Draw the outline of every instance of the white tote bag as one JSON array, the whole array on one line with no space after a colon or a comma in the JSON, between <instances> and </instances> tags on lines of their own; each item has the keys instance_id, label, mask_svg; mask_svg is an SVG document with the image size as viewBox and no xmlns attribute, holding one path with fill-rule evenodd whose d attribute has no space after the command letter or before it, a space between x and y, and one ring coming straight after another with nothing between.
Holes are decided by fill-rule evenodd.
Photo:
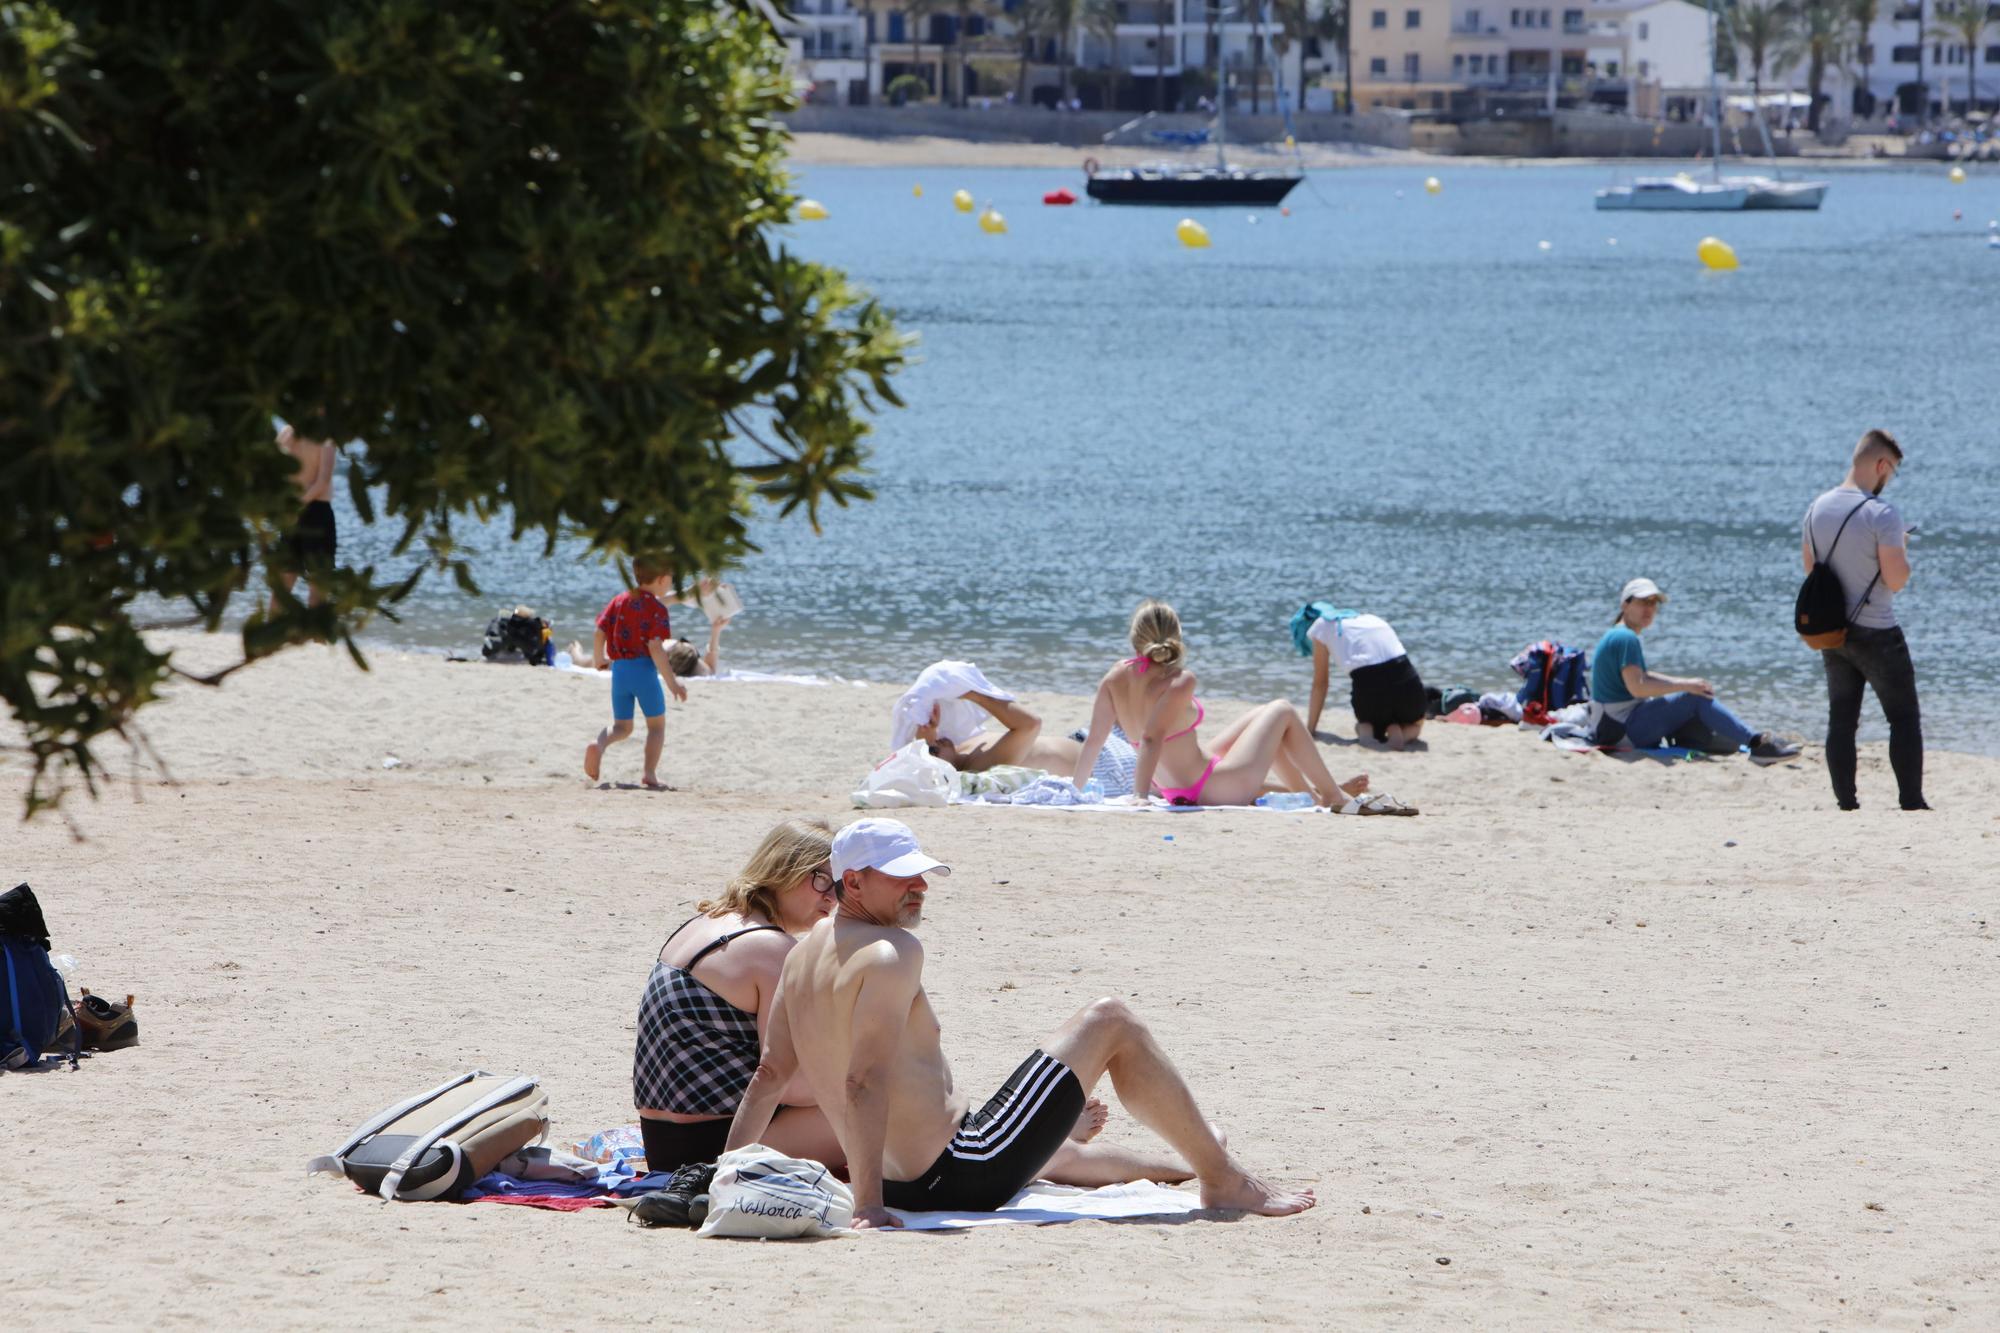
<instances>
[{"instance_id":1,"label":"white tote bag","mask_svg":"<svg viewBox=\"0 0 2000 1333\"><path fill-rule=\"evenodd\" d=\"M891 808L913 806L942 806L948 804L956 785L957 773L949 764L930 754L925 741L915 740L898 749L871 772L851 798L854 805L861 808Z\"/></svg>"},{"instance_id":2,"label":"white tote bag","mask_svg":"<svg viewBox=\"0 0 2000 1333\"><path fill-rule=\"evenodd\" d=\"M749 1237L773 1239L837 1235L851 1227L853 1212L852 1191L819 1162L788 1157L758 1143L722 1155L709 1190L709 1211L697 1234L702 1237Z\"/></svg>"}]
</instances>

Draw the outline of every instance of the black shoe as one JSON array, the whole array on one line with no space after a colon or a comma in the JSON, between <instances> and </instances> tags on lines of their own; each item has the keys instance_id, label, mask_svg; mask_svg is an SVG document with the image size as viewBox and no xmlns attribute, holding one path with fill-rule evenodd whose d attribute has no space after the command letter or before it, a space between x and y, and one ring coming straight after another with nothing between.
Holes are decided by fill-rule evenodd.
<instances>
[{"instance_id":1,"label":"black shoe","mask_svg":"<svg viewBox=\"0 0 2000 1333\"><path fill-rule=\"evenodd\" d=\"M1925 802L1921 801L1915 804L1900 806L1903 811L1930 811L1933 809Z\"/></svg>"},{"instance_id":2,"label":"black shoe","mask_svg":"<svg viewBox=\"0 0 2000 1333\"><path fill-rule=\"evenodd\" d=\"M688 1227L698 1226L706 1217L708 1206L708 1190L716 1171L714 1163L688 1163L676 1170L665 1188L642 1195L633 1208L631 1215L644 1225Z\"/></svg>"}]
</instances>

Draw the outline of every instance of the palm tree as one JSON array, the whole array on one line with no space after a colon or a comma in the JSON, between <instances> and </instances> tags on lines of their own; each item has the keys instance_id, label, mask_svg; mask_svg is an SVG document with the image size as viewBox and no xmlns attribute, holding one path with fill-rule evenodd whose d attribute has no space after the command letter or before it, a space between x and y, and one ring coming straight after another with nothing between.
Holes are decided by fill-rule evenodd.
<instances>
[{"instance_id":1,"label":"palm tree","mask_svg":"<svg viewBox=\"0 0 2000 1333\"><path fill-rule=\"evenodd\" d=\"M1261 92L1263 57L1263 28L1266 0L1248 0L1252 8L1252 54L1253 58L1252 99L1252 115L1261 112Z\"/></svg>"},{"instance_id":2,"label":"palm tree","mask_svg":"<svg viewBox=\"0 0 2000 1333\"><path fill-rule=\"evenodd\" d=\"M1306 43L1315 38L1325 42L1337 39L1341 20L1337 15L1337 10L1344 9L1346 0L1272 0L1283 38L1274 40L1274 46L1281 59L1295 44L1303 50ZM1306 91L1302 59L1300 71L1297 106L1301 112L1306 108Z\"/></svg>"},{"instance_id":3,"label":"palm tree","mask_svg":"<svg viewBox=\"0 0 2000 1333\"><path fill-rule=\"evenodd\" d=\"M1075 56L1073 37L1076 29L1084 23L1088 0L1030 0L1029 9L1035 11L1034 26L1043 33L1054 37L1058 45L1058 59L1061 72L1060 99L1065 106L1070 99L1071 81Z\"/></svg>"},{"instance_id":4,"label":"palm tree","mask_svg":"<svg viewBox=\"0 0 2000 1333\"><path fill-rule=\"evenodd\" d=\"M850 7L863 19L862 40L864 59L864 88L872 88L874 84L874 13L880 8L885 7L886 0L850 0Z\"/></svg>"},{"instance_id":5,"label":"palm tree","mask_svg":"<svg viewBox=\"0 0 2000 1333\"><path fill-rule=\"evenodd\" d=\"M954 105L962 109L968 105L966 84L968 68L964 52L965 37L969 19L975 13L986 15L989 11L989 0L955 0L956 22L953 34Z\"/></svg>"},{"instance_id":6,"label":"palm tree","mask_svg":"<svg viewBox=\"0 0 2000 1333\"><path fill-rule=\"evenodd\" d=\"M1753 91L1753 114L1762 117L1761 82L1767 63L1773 63L1788 39L1793 25L1793 11L1789 0L1739 0L1728 12L1734 42L1748 60Z\"/></svg>"},{"instance_id":7,"label":"palm tree","mask_svg":"<svg viewBox=\"0 0 2000 1333\"><path fill-rule=\"evenodd\" d=\"M1842 63L1847 44L1848 22L1837 0L1801 0L1775 56L1781 67L1791 67L1802 60L1806 63L1809 100L1807 130L1817 134L1821 116L1821 90L1828 65Z\"/></svg>"},{"instance_id":8,"label":"palm tree","mask_svg":"<svg viewBox=\"0 0 2000 1333\"><path fill-rule=\"evenodd\" d=\"M1116 106L1121 69L1119 62L1116 39L1117 29L1122 17L1118 0L1081 0L1078 20L1086 31L1104 42L1109 53L1106 98L1106 110Z\"/></svg>"},{"instance_id":9,"label":"palm tree","mask_svg":"<svg viewBox=\"0 0 2000 1333\"><path fill-rule=\"evenodd\" d=\"M1941 19L1925 34L1933 40L1956 43L1965 46L1968 60L1964 111L1973 110L1976 95L1975 78L1980 42L1989 22L1987 0L1942 0L1937 8Z\"/></svg>"},{"instance_id":10,"label":"palm tree","mask_svg":"<svg viewBox=\"0 0 2000 1333\"><path fill-rule=\"evenodd\" d=\"M1870 34L1879 16L1879 0L1845 0L1845 17L1854 35L1850 46L1860 63L1861 89L1867 92L1871 114L1874 102L1870 77L1873 51Z\"/></svg>"},{"instance_id":11,"label":"palm tree","mask_svg":"<svg viewBox=\"0 0 2000 1333\"><path fill-rule=\"evenodd\" d=\"M1342 62L1344 83L1344 97L1343 108L1350 116L1354 112L1353 73L1350 49L1352 6L1352 0L1329 0L1324 16L1327 38L1333 42Z\"/></svg>"},{"instance_id":12,"label":"palm tree","mask_svg":"<svg viewBox=\"0 0 2000 1333\"><path fill-rule=\"evenodd\" d=\"M922 71L923 34L922 27L936 7L938 0L899 0L899 7L904 17L910 43L913 47L912 72L929 87L930 80L924 78ZM931 94L936 94L941 90L930 88Z\"/></svg>"}]
</instances>

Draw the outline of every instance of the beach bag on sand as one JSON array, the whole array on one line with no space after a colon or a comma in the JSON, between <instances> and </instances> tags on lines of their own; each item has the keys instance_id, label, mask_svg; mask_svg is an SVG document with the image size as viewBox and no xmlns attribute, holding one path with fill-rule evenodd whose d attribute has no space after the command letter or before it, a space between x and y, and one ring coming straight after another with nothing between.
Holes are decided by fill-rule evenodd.
<instances>
[{"instance_id":1,"label":"beach bag on sand","mask_svg":"<svg viewBox=\"0 0 2000 1333\"><path fill-rule=\"evenodd\" d=\"M775 1239L834 1235L849 1229L853 1216L852 1191L819 1162L788 1157L758 1143L722 1155L709 1188L709 1211L697 1233L701 1237L749 1237Z\"/></svg>"},{"instance_id":2,"label":"beach bag on sand","mask_svg":"<svg viewBox=\"0 0 2000 1333\"><path fill-rule=\"evenodd\" d=\"M531 608L519 606L510 614L494 618L489 622L482 643L482 657L488 661L510 660L516 656L530 665L553 665L554 651L549 623L534 615Z\"/></svg>"},{"instance_id":3,"label":"beach bag on sand","mask_svg":"<svg viewBox=\"0 0 2000 1333\"><path fill-rule=\"evenodd\" d=\"M930 754L925 741L915 740L901 747L874 769L851 797L853 805L860 808L892 808L914 806L942 806L948 804L956 786L956 772L951 765Z\"/></svg>"},{"instance_id":4,"label":"beach bag on sand","mask_svg":"<svg viewBox=\"0 0 2000 1333\"><path fill-rule=\"evenodd\" d=\"M1850 626L1844 587L1828 562L1848 523L1860 509L1876 497L1868 496L1851 510L1840 526L1824 557L1814 548L1814 568L1804 577L1795 605L1795 628L1809 649L1820 651L1843 646ZM1871 580L1857 606L1866 602L1880 576L1878 567L1876 578ZM1809 519L1806 536L1811 539Z\"/></svg>"},{"instance_id":5,"label":"beach bag on sand","mask_svg":"<svg viewBox=\"0 0 2000 1333\"><path fill-rule=\"evenodd\" d=\"M365 1123L336 1152L310 1160L307 1172L342 1175L387 1200L453 1199L507 1156L543 1139L549 1131L547 1097L534 1079L471 1071L387 1109Z\"/></svg>"},{"instance_id":6,"label":"beach bag on sand","mask_svg":"<svg viewBox=\"0 0 2000 1333\"><path fill-rule=\"evenodd\" d=\"M77 1066L81 1034L64 982L49 959L50 941L42 911L31 889L24 883L0 896L0 1068L18 1069L35 1063L56 1044L59 1033L67 1033L63 1042L73 1069Z\"/></svg>"},{"instance_id":7,"label":"beach bag on sand","mask_svg":"<svg viewBox=\"0 0 2000 1333\"><path fill-rule=\"evenodd\" d=\"M1531 646L1509 664L1525 678L1516 696L1523 707L1523 721L1538 725L1545 724L1553 714L1566 707L1589 701L1589 678L1586 651L1551 640L1543 640Z\"/></svg>"}]
</instances>

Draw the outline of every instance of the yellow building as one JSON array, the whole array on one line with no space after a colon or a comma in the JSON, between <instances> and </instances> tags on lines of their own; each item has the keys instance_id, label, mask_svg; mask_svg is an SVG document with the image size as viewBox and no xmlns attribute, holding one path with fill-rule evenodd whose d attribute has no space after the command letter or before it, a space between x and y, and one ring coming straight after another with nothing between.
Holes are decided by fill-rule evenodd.
<instances>
[{"instance_id":1,"label":"yellow building","mask_svg":"<svg viewBox=\"0 0 2000 1333\"><path fill-rule=\"evenodd\" d=\"M1395 108L1416 110L1441 109L1448 105L1451 91L1466 84L1463 74L1455 78L1452 72L1453 0L1351 0L1349 45L1356 109ZM1505 64L1503 41L1498 46L1501 66Z\"/></svg>"}]
</instances>

